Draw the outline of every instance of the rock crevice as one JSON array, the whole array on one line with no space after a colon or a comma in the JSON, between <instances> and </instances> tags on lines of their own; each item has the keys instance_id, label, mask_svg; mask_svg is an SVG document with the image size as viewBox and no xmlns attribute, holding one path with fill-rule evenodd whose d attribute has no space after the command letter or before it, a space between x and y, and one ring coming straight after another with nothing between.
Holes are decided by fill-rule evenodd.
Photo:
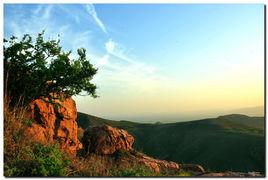
<instances>
[{"instance_id":1,"label":"rock crevice","mask_svg":"<svg viewBox=\"0 0 268 180\"><path fill-rule=\"evenodd\" d=\"M70 96L69 98L65 98L61 101L57 99L52 101L53 103L49 102L48 98L42 98L34 100L30 105L31 109L31 117L33 120L32 126L28 128L27 131L33 139L41 143L51 143L56 140L60 145L62 149L63 149L70 154L75 155L78 149L82 148L82 146L78 139L77 134L77 130L78 128L76 120L77 120L77 111L75 102Z\"/></svg>"}]
</instances>

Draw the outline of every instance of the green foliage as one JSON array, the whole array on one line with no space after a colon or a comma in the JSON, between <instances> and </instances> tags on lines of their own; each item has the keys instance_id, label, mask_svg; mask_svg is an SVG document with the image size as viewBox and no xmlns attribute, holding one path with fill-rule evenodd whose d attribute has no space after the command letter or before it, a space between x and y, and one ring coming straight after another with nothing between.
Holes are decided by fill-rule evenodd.
<instances>
[{"instance_id":1,"label":"green foliage","mask_svg":"<svg viewBox=\"0 0 268 180\"><path fill-rule=\"evenodd\" d=\"M5 163L5 176L66 176L67 171L66 166L70 165L69 164L69 160L65 159L62 153L57 145L49 145L47 146L39 144L34 144L31 146L26 146L24 150L25 156L27 158L14 160L12 164Z\"/></svg>"},{"instance_id":2,"label":"green foliage","mask_svg":"<svg viewBox=\"0 0 268 180\"><path fill-rule=\"evenodd\" d=\"M190 172L183 171L179 173L178 176L188 177L189 176L193 176L194 174Z\"/></svg>"},{"instance_id":3,"label":"green foliage","mask_svg":"<svg viewBox=\"0 0 268 180\"><path fill-rule=\"evenodd\" d=\"M133 177L150 176L155 176L155 175L152 169L150 169L150 168L143 165L137 165L137 166L125 168L126 169L110 169L109 172L110 176L128 177Z\"/></svg>"},{"instance_id":4,"label":"green foliage","mask_svg":"<svg viewBox=\"0 0 268 180\"><path fill-rule=\"evenodd\" d=\"M25 119L24 121L24 125L28 126L26 127L31 127L32 125L32 119Z\"/></svg>"},{"instance_id":5,"label":"green foliage","mask_svg":"<svg viewBox=\"0 0 268 180\"><path fill-rule=\"evenodd\" d=\"M35 168L31 168L33 173L34 172L39 176L64 176L66 172L65 167L69 164L68 160L65 160L62 153L57 145L53 145L45 146L38 144L37 144L32 148L34 149L29 151L29 154L33 161L35 161L37 165Z\"/></svg>"},{"instance_id":6,"label":"green foliage","mask_svg":"<svg viewBox=\"0 0 268 180\"><path fill-rule=\"evenodd\" d=\"M9 40L4 40L4 72L5 92L10 98L11 105L14 105L19 102L26 104L32 100L43 96L47 97L52 91L56 96L62 93L66 96L70 96L80 94L83 92L93 97L97 97L95 92L96 86L90 82L97 71L88 60L86 56L86 50L82 48L77 50L78 55L78 59L71 59L70 57L71 51L67 52L63 51L59 40L50 40L46 41L44 38L44 32L39 33L34 43L31 36L27 34L19 41L16 37L12 36Z\"/></svg>"}]
</instances>

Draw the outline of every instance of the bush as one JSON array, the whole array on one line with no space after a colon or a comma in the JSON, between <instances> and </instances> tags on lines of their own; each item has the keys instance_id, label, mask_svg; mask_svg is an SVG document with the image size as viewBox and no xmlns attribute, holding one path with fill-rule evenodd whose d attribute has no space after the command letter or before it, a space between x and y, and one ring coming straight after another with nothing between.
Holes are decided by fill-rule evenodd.
<instances>
[{"instance_id":1,"label":"bush","mask_svg":"<svg viewBox=\"0 0 268 180\"><path fill-rule=\"evenodd\" d=\"M28 127L31 127L33 122L32 119L25 119L24 124L25 125Z\"/></svg>"},{"instance_id":2,"label":"bush","mask_svg":"<svg viewBox=\"0 0 268 180\"><path fill-rule=\"evenodd\" d=\"M194 176L194 173L185 171L183 171L179 173L178 176L181 176L185 177L190 176Z\"/></svg>"},{"instance_id":3,"label":"bush","mask_svg":"<svg viewBox=\"0 0 268 180\"><path fill-rule=\"evenodd\" d=\"M14 161L11 165L6 165L5 168L5 176L67 176L67 170L66 168L69 164L69 162L66 158L65 160L63 154L59 149L58 145L45 145L37 144L37 143L30 146L28 146L24 148L25 157L27 158L23 159L18 159Z\"/></svg>"},{"instance_id":4,"label":"bush","mask_svg":"<svg viewBox=\"0 0 268 180\"><path fill-rule=\"evenodd\" d=\"M57 144L46 146L39 144L34 144L33 149L29 149L29 151L28 152L30 156L34 166L30 168L33 176L35 175L38 176L66 176L66 172L67 172L65 167L68 166L69 162L66 158L65 160L63 154L60 150L58 145Z\"/></svg>"}]
</instances>

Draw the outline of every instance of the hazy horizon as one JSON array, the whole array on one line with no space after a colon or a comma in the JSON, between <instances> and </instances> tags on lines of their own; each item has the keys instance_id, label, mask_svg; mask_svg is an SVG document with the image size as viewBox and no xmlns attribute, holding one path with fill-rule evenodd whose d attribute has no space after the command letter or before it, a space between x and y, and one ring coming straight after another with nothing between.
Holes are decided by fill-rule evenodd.
<instances>
[{"instance_id":1,"label":"hazy horizon","mask_svg":"<svg viewBox=\"0 0 268 180\"><path fill-rule=\"evenodd\" d=\"M177 113L173 114L157 114L143 115L129 116L125 115L117 116L110 115L102 116L104 115L98 116L98 115L86 112L78 111L80 112L91 115L110 120L120 121L123 120L134 122L145 123L155 123L157 122L166 123L181 122L199 120L209 118L216 118L220 116L228 115L233 114L237 114L246 115L252 117L264 117L264 107L262 106L258 106L256 107L252 107L242 108L224 111L218 112L201 112L193 114L186 114L188 113L181 114Z\"/></svg>"},{"instance_id":2,"label":"hazy horizon","mask_svg":"<svg viewBox=\"0 0 268 180\"><path fill-rule=\"evenodd\" d=\"M59 33L63 50L72 50L72 58L76 57L76 49L82 47L86 48L88 56L93 65L99 69L93 81L98 86L97 93L100 97L95 99L88 96L74 96L79 111L98 116L114 119L121 118L134 121L138 119L160 121L160 119L168 119L167 121L178 119L191 120L215 116L219 114L246 107L264 107L264 4L258 4L67 4L4 4L4 37L8 38L12 35L20 37L24 34L35 36L44 29L47 38L56 38Z\"/></svg>"}]
</instances>

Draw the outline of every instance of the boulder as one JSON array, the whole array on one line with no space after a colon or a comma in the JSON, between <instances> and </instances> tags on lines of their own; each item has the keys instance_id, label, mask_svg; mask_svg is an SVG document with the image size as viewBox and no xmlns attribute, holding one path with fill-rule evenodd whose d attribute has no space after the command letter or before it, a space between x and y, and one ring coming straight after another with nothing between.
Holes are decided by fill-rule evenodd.
<instances>
[{"instance_id":1,"label":"boulder","mask_svg":"<svg viewBox=\"0 0 268 180\"><path fill-rule=\"evenodd\" d=\"M89 127L84 133L84 135L82 139L82 142L86 151L86 152L91 153L99 154L101 155L105 155L112 154L119 150L123 150L128 151L132 149L132 147L134 140L133 136L132 136L126 131L122 129L115 128L107 125L102 125L104 126Z\"/></svg>"},{"instance_id":2,"label":"boulder","mask_svg":"<svg viewBox=\"0 0 268 180\"><path fill-rule=\"evenodd\" d=\"M30 105L31 109L31 119L33 119L32 125L27 129L27 133L35 140L41 143L51 143L55 141L59 142L61 148L70 154L75 155L78 149L82 148L82 144L79 142L77 134L78 127L76 122L77 118L77 111L75 101L70 97L68 98L61 98L61 100L57 99L50 102L48 98L42 98L32 101Z\"/></svg>"}]
</instances>

